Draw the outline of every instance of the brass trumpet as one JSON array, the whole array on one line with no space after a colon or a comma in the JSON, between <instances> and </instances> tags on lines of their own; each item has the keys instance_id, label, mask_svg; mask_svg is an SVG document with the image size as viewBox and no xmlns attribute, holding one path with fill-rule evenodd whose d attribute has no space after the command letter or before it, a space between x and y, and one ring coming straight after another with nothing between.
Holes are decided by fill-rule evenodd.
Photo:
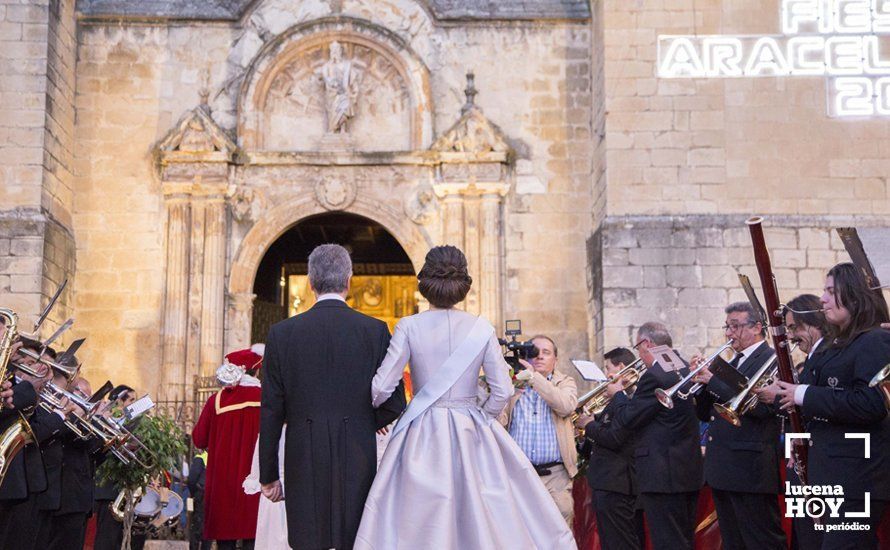
<instances>
[{"instance_id":1,"label":"brass trumpet","mask_svg":"<svg viewBox=\"0 0 890 550\"><path fill-rule=\"evenodd\" d=\"M715 404L714 408L722 418L736 427L741 426L741 417L758 405L758 398L754 390L761 389L773 383L777 376L778 370L778 358L775 353L751 378L743 390L727 403ZM787 353L793 353L797 346L796 342Z\"/></svg>"},{"instance_id":2,"label":"brass trumpet","mask_svg":"<svg viewBox=\"0 0 890 550\"><path fill-rule=\"evenodd\" d=\"M690 388L685 391L681 391L683 387L705 368L709 367L714 360L734 343L734 339L730 339L710 357L690 372L687 376L682 378L675 384L666 390L659 388L655 390L655 395L659 402L665 407L671 409L674 405L673 398L678 397L685 400L699 391L704 386L699 383L693 384Z\"/></svg>"},{"instance_id":3,"label":"brass trumpet","mask_svg":"<svg viewBox=\"0 0 890 550\"><path fill-rule=\"evenodd\" d=\"M646 366L640 358L631 363L613 376L601 382L589 391L581 396L578 401L579 404L571 418L573 423L582 416L593 415L597 415L601 413L611 401L611 397L606 392L608 386L613 383L621 379L625 379L625 388L633 387L647 370Z\"/></svg>"},{"instance_id":4,"label":"brass trumpet","mask_svg":"<svg viewBox=\"0 0 890 550\"><path fill-rule=\"evenodd\" d=\"M890 364L887 364L873 377L869 384L869 387L878 387L881 391L887 408L890 409Z\"/></svg>"}]
</instances>

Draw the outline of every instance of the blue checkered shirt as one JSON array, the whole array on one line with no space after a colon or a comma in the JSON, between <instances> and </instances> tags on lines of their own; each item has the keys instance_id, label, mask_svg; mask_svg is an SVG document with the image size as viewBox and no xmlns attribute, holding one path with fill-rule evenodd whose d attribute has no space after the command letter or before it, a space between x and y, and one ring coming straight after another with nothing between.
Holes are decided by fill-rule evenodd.
<instances>
[{"instance_id":1,"label":"blue checkered shirt","mask_svg":"<svg viewBox=\"0 0 890 550\"><path fill-rule=\"evenodd\" d=\"M514 408L509 433L533 464L545 464L562 461L558 445L557 435L550 408L541 396L533 388L527 388L517 402Z\"/></svg>"}]
</instances>

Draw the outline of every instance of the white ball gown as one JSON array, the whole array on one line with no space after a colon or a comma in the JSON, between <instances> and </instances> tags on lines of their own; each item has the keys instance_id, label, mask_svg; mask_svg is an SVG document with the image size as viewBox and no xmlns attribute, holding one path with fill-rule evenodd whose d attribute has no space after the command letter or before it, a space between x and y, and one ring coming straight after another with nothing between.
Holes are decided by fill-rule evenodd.
<instances>
[{"instance_id":1,"label":"white ball gown","mask_svg":"<svg viewBox=\"0 0 890 550\"><path fill-rule=\"evenodd\" d=\"M459 378L427 409L411 421L411 406L396 428L387 447L366 503L355 546L358 550L437 549L576 549L576 545L568 526L526 456L496 419L515 390L491 324L461 310L431 310L398 321L388 352L372 383L372 400L376 407L392 394L409 360L416 402L450 355L475 331L484 326L486 335L474 339L482 343L474 357L459 365ZM480 408L476 401L480 366L490 387L490 394Z\"/></svg>"},{"instance_id":2,"label":"white ball gown","mask_svg":"<svg viewBox=\"0 0 890 550\"><path fill-rule=\"evenodd\" d=\"M261 495L258 511L257 529L254 549L259 550L280 550L289 549L285 501L273 502ZM260 492L258 449L259 441L257 440L252 460L251 471L241 485L246 494L255 494ZM279 445L279 475L283 488L284 484L284 446L286 431L286 424L282 430Z\"/></svg>"}]
</instances>

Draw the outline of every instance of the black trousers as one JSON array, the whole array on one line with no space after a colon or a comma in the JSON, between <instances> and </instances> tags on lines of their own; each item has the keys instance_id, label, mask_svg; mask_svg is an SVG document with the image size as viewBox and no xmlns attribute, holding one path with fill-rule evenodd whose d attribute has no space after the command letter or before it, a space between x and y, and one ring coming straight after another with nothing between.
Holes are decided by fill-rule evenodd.
<instances>
[{"instance_id":1,"label":"black trousers","mask_svg":"<svg viewBox=\"0 0 890 550\"><path fill-rule=\"evenodd\" d=\"M123 534L123 523L114 519L109 508L111 501L106 501L95 501L94 506L94 512L97 516L96 531L96 535L93 548L96 550L119 550L122 542ZM131 536L131 550L142 550L146 540L146 535L133 533Z\"/></svg>"},{"instance_id":2,"label":"black trousers","mask_svg":"<svg viewBox=\"0 0 890 550\"><path fill-rule=\"evenodd\" d=\"M237 540L217 540L217 550L235 550L236 548ZM254 550L254 539L241 539L241 546L242 550Z\"/></svg>"},{"instance_id":3,"label":"black trousers","mask_svg":"<svg viewBox=\"0 0 890 550\"><path fill-rule=\"evenodd\" d=\"M11 507L5 513L8 517L8 525L0 548L14 548L18 550L30 550L41 547L37 545L37 533L40 527L37 504L34 494L30 498Z\"/></svg>"},{"instance_id":4,"label":"black trousers","mask_svg":"<svg viewBox=\"0 0 890 550\"><path fill-rule=\"evenodd\" d=\"M65 514L53 515L49 524L49 529L42 530L40 534L38 544L41 549L52 550L83 550L88 512L77 512Z\"/></svg>"},{"instance_id":5,"label":"black trousers","mask_svg":"<svg viewBox=\"0 0 890 550\"><path fill-rule=\"evenodd\" d=\"M724 550L785 550L787 546L785 534L782 528L777 494L767 494L745 493L713 489L712 491Z\"/></svg>"},{"instance_id":6,"label":"black trousers","mask_svg":"<svg viewBox=\"0 0 890 550\"><path fill-rule=\"evenodd\" d=\"M698 496L698 491L678 493L643 493L639 495L648 524L652 547L659 550L664 549L676 550L685 549L693 550Z\"/></svg>"},{"instance_id":7,"label":"black trousers","mask_svg":"<svg viewBox=\"0 0 890 550\"><path fill-rule=\"evenodd\" d=\"M4 549L9 547L6 543L6 538L10 535L10 531L15 529L15 524L13 521L13 515L17 506L22 504L26 501L1 500L0 503L0 549Z\"/></svg>"},{"instance_id":8,"label":"black trousers","mask_svg":"<svg viewBox=\"0 0 890 550\"><path fill-rule=\"evenodd\" d=\"M593 490L593 502L596 513L596 523L603 550L639 550L641 546L637 529L635 504L636 496L609 491Z\"/></svg>"},{"instance_id":9,"label":"black trousers","mask_svg":"<svg viewBox=\"0 0 890 550\"><path fill-rule=\"evenodd\" d=\"M821 519L825 530L823 539L822 550L878 550L877 530L881 522L882 516L888 505L886 501L871 500L870 507L870 516L866 518L845 518L845 512L862 512L866 506L862 499L850 499L844 501L840 506L838 518L830 518L828 513ZM851 524L855 522L861 525L867 524L871 527L867 530L837 530L831 528L840 524Z\"/></svg>"}]
</instances>

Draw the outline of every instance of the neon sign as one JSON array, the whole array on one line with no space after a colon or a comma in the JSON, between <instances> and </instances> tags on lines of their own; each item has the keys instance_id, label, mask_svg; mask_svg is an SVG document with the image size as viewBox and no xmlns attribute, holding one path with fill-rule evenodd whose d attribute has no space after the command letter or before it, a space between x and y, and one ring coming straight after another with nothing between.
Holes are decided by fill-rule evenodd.
<instances>
[{"instance_id":1,"label":"neon sign","mask_svg":"<svg viewBox=\"0 0 890 550\"><path fill-rule=\"evenodd\" d=\"M890 116L890 0L783 0L781 4L782 35L766 36L690 35L661 35L658 40L658 76L662 78L718 78L816 76L827 78L829 115L840 117Z\"/></svg>"}]
</instances>

